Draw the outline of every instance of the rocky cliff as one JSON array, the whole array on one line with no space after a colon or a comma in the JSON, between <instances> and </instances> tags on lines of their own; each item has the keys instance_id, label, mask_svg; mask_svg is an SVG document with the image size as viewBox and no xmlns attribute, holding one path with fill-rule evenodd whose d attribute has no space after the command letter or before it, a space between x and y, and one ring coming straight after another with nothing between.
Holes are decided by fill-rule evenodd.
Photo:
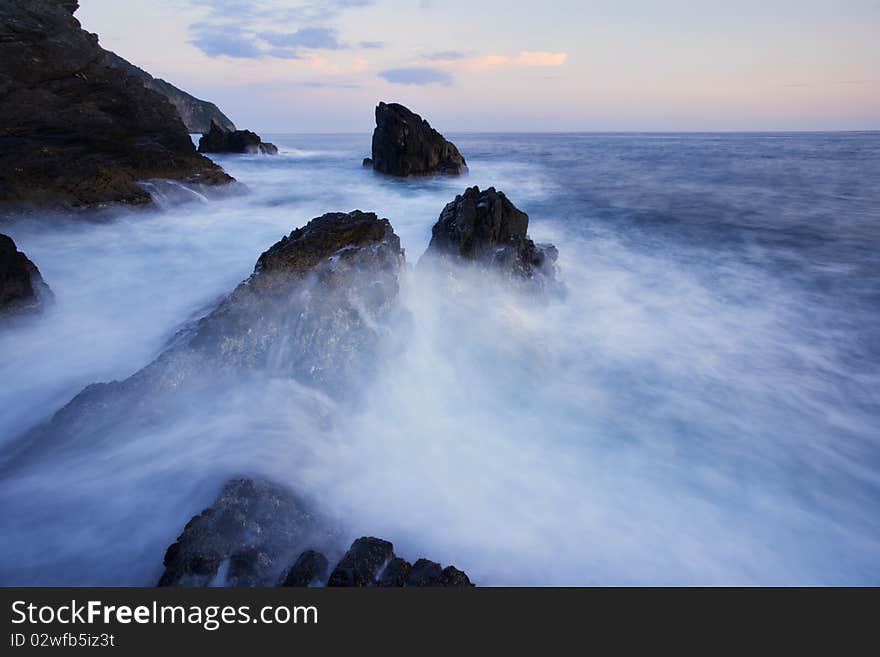
<instances>
[{"instance_id":1,"label":"rocky cliff","mask_svg":"<svg viewBox=\"0 0 880 657\"><path fill-rule=\"evenodd\" d=\"M0 5L0 202L19 204L33 203L79 207L99 206L110 203L149 204L151 196L138 184L142 179L163 178L210 185L232 181L221 168L197 153L177 111L164 96L144 86L138 79L105 64L106 52L99 46L97 36L82 29L73 14L78 5L73 0L4 0Z\"/></svg>"},{"instance_id":2,"label":"rocky cliff","mask_svg":"<svg viewBox=\"0 0 880 657\"><path fill-rule=\"evenodd\" d=\"M448 141L425 120L400 104L380 102L375 111L376 126L372 139L372 159L363 161L365 165L370 164L378 172L398 176L441 174L454 175L467 171L466 161L455 145Z\"/></svg>"},{"instance_id":3,"label":"rocky cliff","mask_svg":"<svg viewBox=\"0 0 880 657\"><path fill-rule=\"evenodd\" d=\"M189 132L194 133L205 133L209 131L213 121L227 132L236 130L234 123L212 102L199 99L160 78L154 78L151 74L136 66L111 51L105 51L104 64L119 69L141 81L144 86L165 96L174 107Z\"/></svg>"}]
</instances>

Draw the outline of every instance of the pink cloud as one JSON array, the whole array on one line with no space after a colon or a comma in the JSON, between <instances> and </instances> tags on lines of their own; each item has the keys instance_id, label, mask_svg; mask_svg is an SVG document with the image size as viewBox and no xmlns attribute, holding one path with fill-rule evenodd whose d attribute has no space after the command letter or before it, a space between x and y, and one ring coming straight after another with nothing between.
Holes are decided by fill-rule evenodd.
<instances>
[{"instance_id":1,"label":"pink cloud","mask_svg":"<svg viewBox=\"0 0 880 657\"><path fill-rule=\"evenodd\" d=\"M492 70L509 66L532 67L555 67L563 65L567 58L567 53L563 52L535 51L522 51L515 57L497 54L492 54L464 59L451 58L447 59L438 59L434 61L435 65L445 68L462 71L479 71Z\"/></svg>"},{"instance_id":2,"label":"pink cloud","mask_svg":"<svg viewBox=\"0 0 880 657\"><path fill-rule=\"evenodd\" d=\"M501 55L490 54L488 55L469 59L458 62L458 66L464 70L490 70L507 64L511 61L509 57Z\"/></svg>"},{"instance_id":3,"label":"pink cloud","mask_svg":"<svg viewBox=\"0 0 880 657\"><path fill-rule=\"evenodd\" d=\"M521 51L515 60L517 64L524 66L549 67L555 67L563 65L567 58L567 53L563 52L531 51Z\"/></svg>"}]
</instances>

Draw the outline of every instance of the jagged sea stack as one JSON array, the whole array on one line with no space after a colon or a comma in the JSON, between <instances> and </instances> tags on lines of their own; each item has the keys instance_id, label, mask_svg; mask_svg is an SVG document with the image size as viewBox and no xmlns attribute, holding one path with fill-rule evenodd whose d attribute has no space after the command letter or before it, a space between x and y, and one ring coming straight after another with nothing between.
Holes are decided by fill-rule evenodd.
<instances>
[{"instance_id":1,"label":"jagged sea stack","mask_svg":"<svg viewBox=\"0 0 880 657\"><path fill-rule=\"evenodd\" d=\"M527 235L529 220L528 215L514 206L504 193L492 187L482 191L475 185L446 205L432 229L432 237L425 256L428 260L449 258L488 266L516 277L544 285L554 284L556 280L556 262L558 254L556 247L549 244L537 244Z\"/></svg>"},{"instance_id":2,"label":"jagged sea stack","mask_svg":"<svg viewBox=\"0 0 880 657\"><path fill-rule=\"evenodd\" d=\"M375 171L400 177L438 174L457 175L467 171L466 161L455 145L447 140L424 119L400 104L380 102L375 111L376 125L372 139L372 165Z\"/></svg>"},{"instance_id":3,"label":"jagged sea stack","mask_svg":"<svg viewBox=\"0 0 880 657\"><path fill-rule=\"evenodd\" d=\"M0 182L0 203L85 207L111 203L145 204L151 202L150 194L138 183L143 180L160 178L205 184L227 183L233 180L217 165L197 153L176 109L161 95L143 85L141 81L104 63L105 52L98 44L97 37L83 30L73 14L78 5L74 0L3 0L0 4Z\"/></svg>"},{"instance_id":4,"label":"jagged sea stack","mask_svg":"<svg viewBox=\"0 0 880 657\"><path fill-rule=\"evenodd\" d=\"M206 153L259 153L271 155L277 154L278 150L274 144L262 141L256 133L246 130L227 130L212 120L210 130L200 138L198 148L199 152Z\"/></svg>"},{"instance_id":5,"label":"jagged sea stack","mask_svg":"<svg viewBox=\"0 0 880 657\"><path fill-rule=\"evenodd\" d=\"M18 251L13 239L0 233L0 318L11 315L36 311L52 300L53 296L34 263L22 252Z\"/></svg>"}]
</instances>

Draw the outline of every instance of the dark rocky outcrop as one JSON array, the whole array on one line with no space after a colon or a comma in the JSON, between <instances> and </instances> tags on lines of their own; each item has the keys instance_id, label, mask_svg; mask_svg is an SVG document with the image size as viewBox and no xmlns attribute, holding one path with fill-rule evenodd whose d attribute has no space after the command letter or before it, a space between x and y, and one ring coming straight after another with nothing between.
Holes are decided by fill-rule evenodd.
<instances>
[{"instance_id":1,"label":"dark rocky outcrop","mask_svg":"<svg viewBox=\"0 0 880 657\"><path fill-rule=\"evenodd\" d=\"M330 534L295 495L286 489L271 483L244 478L232 480L225 485L213 505L191 519L175 542L167 549L164 561L165 569L158 586L206 586L212 583L234 586L266 586L276 582L290 555L310 544L329 544ZM220 570L225 566L226 574Z\"/></svg>"},{"instance_id":2,"label":"dark rocky outcrop","mask_svg":"<svg viewBox=\"0 0 880 657\"><path fill-rule=\"evenodd\" d=\"M52 300L53 296L34 263L23 253L18 250L13 240L7 236L0 233L0 318L11 315L36 311L40 309Z\"/></svg>"},{"instance_id":3,"label":"dark rocky outcrop","mask_svg":"<svg viewBox=\"0 0 880 657\"><path fill-rule=\"evenodd\" d=\"M260 256L252 276L244 282L208 316L198 323L185 346L224 368L268 368L276 375L285 375L337 392L341 386L356 384L371 365L388 322L395 311L399 277L405 262L399 240L387 219L378 219L375 214L355 211L349 213L329 213L317 218L283 238Z\"/></svg>"},{"instance_id":4,"label":"dark rocky outcrop","mask_svg":"<svg viewBox=\"0 0 880 657\"><path fill-rule=\"evenodd\" d=\"M325 585L329 587L416 586L473 587L466 574L450 565L444 569L437 563L420 558L414 566L396 556L390 542L372 536L355 539L327 578L329 561L323 553L313 547L300 551L304 545L310 545L339 554L336 538L326 521L308 512L303 502L286 488L264 481L241 478L226 483L214 503L189 521L181 534L166 552L164 563L165 568L158 585L190 587L213 585L240 587L272 586L299 587ZM300 554L287 569L283 567L294 554Z\"/></svg>"},{"instance_id":5,"label":"dark rocky outcrop","mask_svg":"<svg viewBox=\"0 0 880 657\"><path fill-rule=\"evenodd\" d=\"M275 145L267 142L262 142L260 138L256 133L246 130L226 130L213 121L208 132L201 137L199 141L198 151L204 153L259 153L271 155L277 154L278 150Z\"/></svg>"},{"instance_id":6,"label":"dark rocky outcrop","mask_svg":"<svg viewBox=\"0 0 880 657\"><path fill-rule=\"evenodd\" d=\"M380 570L394 555L393 546L390 542L372 537L363 537L356 540L332 572L327 586L336 587L364 587L372 585L375 581Z\"/></svg>"},{"instance_id":7,"label":"dark rocky outcrop","mask_svg":"<svg viewBox=\"0 0 880 657\"><path fill-rule=\"evenodd\" d=\"M174 107L189 132L194 133L205 133L209 131L213 121L224 130L231 131L237 130L234 123L226 116L220 110L214 103L199 99L160 78L155 78L147 72L129 62L115 53L105 50L104 63L109 66L119 69L141 81L143 85L165 96Z\"/></svg>"},{"instance_id":8,"label":"dark rocky outcrop","mask_svg":"<svg viewBox=\"0 0 880 657\"><path fill-rule=\"evenodd\" d=\"M180 180L193 184L218 184L233 180L211 161L197 153L176 109L162 96L123 71L107 66L96 36L83 30L73 15L77 2L56 0L4 0L0 5L0 202L15 204L34 203L78 207L97 206L110 203L148 204L150 194L138 184L141 180L157 178Z\"/></svg>"},{"instance_id":9,"label":"dark rocky outcrop","mask_svg":"<svg viewBox=\"0 0 880 657\"><path fill-rule=\"evenodd\" d=\"M401 587L405 585L410 572L413 566L407 561L399 557L394 556L388 563L387 566L383 569L376 582L376 585L382 587Z\"/></svg>"},{"instance_id":10,"label":"dark rocky outcrop","mask_svg":"<svg viewBox=\"0 0 880 657\"><path fill-rule=\"evenodd\" d=\"M318 551L310 549L300 555L282 579L280 585L286 587L306 587L325 580L329 566L327 558Z\"/></svg>"},{"instance_id":11,"label":"dark rocky outcrop","mask_svg":"<svg viewBox=\"0 0 880 657\"><path fill-rule=\"evenodd\" d=\"M441 564L425 559L419 559L412 567L407 576L405 585L417 587L468 587L472 585L466 574L453 566L449 566L444 569Z\"/></svg>"},{"instance_id":12,"label":"dark rocky outcrop","mask_svg":"<svg viewBox=\"0 0 880 657\"><path fill-rule=\"evenodd\" d=\"M473 586L466 574L452 566L443 567L439 564L426 559L419 559L413 565L394 554L393 545L387 541L372 537L363 537L356 540L333 571L328 582L327 586L364 587L378 586L383 587L430 587L468 587Z\"/></svg>"},{"instance_id":13,"label":"dark rocky outcrop","mask_svg":"<svg viewBox=\"0 0 880 657\"><path fill-rule=\"evenodd\" d=\"M448 141L438 132L431 127L427 121L400 104L380 102L375 111L376 125L372 139L372 165L374 170L387 174L399 176L442 174L457 175L467 170L466 162L455 145Z\"/></svg>"},{"instance_id":14,"label":"dark rocky outcrop","mask_svg":"<svg viewBox=\"0 0 880 657\"><path fill-rule=\"evenodd\" d=\"M529 219L527 214L519 210L503 193L491 188L482 191L476 186L470 188L446 205L432 229L432 237L425 256L429 259L451 258L489 266L518 278L527 280L543 286L554 284L556 277L557 248L552 245L535 244L527 235Z\"/></svg>"}]
</instances>

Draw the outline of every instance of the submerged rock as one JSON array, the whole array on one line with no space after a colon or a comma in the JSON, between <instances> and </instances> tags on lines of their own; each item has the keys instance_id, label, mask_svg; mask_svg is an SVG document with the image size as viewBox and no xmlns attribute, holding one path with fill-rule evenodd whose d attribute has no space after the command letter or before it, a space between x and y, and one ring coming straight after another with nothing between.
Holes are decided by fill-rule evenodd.
<instances>
[{"instance_id":1,"label":"submerged rock","mask_svg":"<svg viewBox=\"0 0 880 657\"><path fill-rule=\"evenodd\" d=\"M398 176L441 174L457 175L467 170L466 162L455 145L448 141L438 132L431 127L427 121L400 104L380 102L375 111L376 125L372 139L372 167L382 173Z\"/></svg>"},{"instance_id":2,"label":"submerged rock","mask_svg":"<svg viewBox=\"0 0 880 657\"><path fill-rule=\"evenodd\" d=\"M233 123L214 103L199 99L160 78L155 78L147 72L129 62L115 53L105 50L104 64L117 68L141 81L143 85L165 96L174 107L187 129L191 133L205 133L209 131L212 121L228 132L237 129Z\"/></svg>"},{"instance_id":3,"label":"submerged rock","mask_svg":"<svg viewBox=\"0 0 880 657\"><path fill-rule=\"evenodd\" d=\"M222 127L212 120L209 131L199 139L198 151L202 153L259 153L271 155L277 154L278 150L274 144L265 142L254 132L246 130L228 130Z\"/></svg>"},{"instance_id":4,"label":"submerged rock","mask_svg":"<svg viewBox=\"0 0 880 657\"><path fill-rule=\"evenodd\" d=\"M0 195L0 201L17 205L34 203L73 207L99 206L110 203L146 204L151 202L150 194L138 183L145 179L164 178L209 185L233 181L219 166L197 153L176 109L164 97L124 72L105 64L105 51L100 47L96 36L83 30L73 14L78 5L75 1L41 0L4 0L0 5Z\"/></svg>"},{"instance_id":5,"label":"submerged rock","mask_svg":"<svg viewBox=\"0 0 880 657\"><path fill-rule=\"evenodd\" d=\"M547 244L535 244L527 235L529 216L515 207L505 194L491 187L483 191L474 185L445 206L432 230L432 237L425 255L428 259L437 258L451 258L487 265L518 278L534 282L542 286L554 283L556 279L556 262L558 255L557 247Z\"/></svg>"},{"instance_id":6,"label":"submerged rock","mask_svg":"<svg viewBox=\"0 0 880 657\"><path fill-rule=\"evenodd\" d=\"M275 583L289 556L308 544L329 543L330 533L306 508L302 501L287 489L271 483L244 478L229 481L211 506L192 518L177 539L167 550L163 561L165 569L157 585L198 587L210 584L232 586L268 586Z\"/></svg>"},{"instance_id":7,"label":"submerged rock","mask_svg":"<svg viewBox=\"0 0 880 657\"><path fill-rule=\"evenodd\" d=\"M24 253L19 251L11 237L0 234L0 317L16 314L38 311L53 299L53 294L43 279L37 267Z\"/></svg>"},{"instance_id":8,"label":"submerged rock","mask_svg":"<svg viewBox=\"0 0 880 657\"><path fill-rule=\"evenodd\" d=\"M253 274L217 305L211 313L181 331L154 361L125 380L89 385L48 421L17 443L28 447L7 459L24 459L51 443L56 450L67 444L76 449L82 442L113 441L143 431L142 427L174 418L171 407L184 411L191 402L203 405L234 390L249 376L259 380L292 379L340 403L356 398L395 345L391 325L401 312L398 304L399 278L405 267L404 253L388 219L378 219L374 213L328 213L289 233L259 257Z\"/></svg>"}]
</instances>

